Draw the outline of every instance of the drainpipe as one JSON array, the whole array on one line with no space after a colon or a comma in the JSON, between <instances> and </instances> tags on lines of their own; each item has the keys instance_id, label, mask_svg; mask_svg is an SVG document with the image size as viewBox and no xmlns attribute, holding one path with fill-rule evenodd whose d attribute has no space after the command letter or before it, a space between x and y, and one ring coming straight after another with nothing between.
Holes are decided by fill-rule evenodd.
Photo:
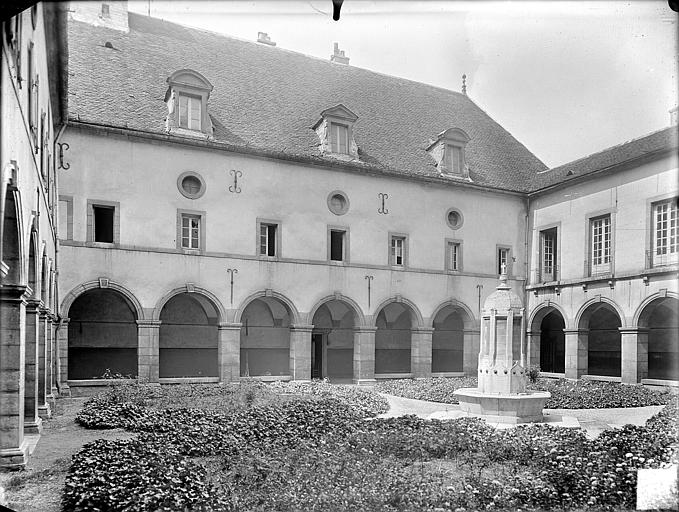
<instances>
[{"instance_id":1,"label":"drainpipe","mask_svg":"<svg viewBox=\"0 0 679 512\"><path fill-rule=\"evenodd\" d=\"M56 162L53 161L55 201L53 207L53 232L55 253L54 260L54 267L55 271L53 297L54 302L53 307L56 312L57 322L54 337L56 364L59 371L53 371L53 375L59 396L62 392L60 377L61 377L60 364L60 354L58 342L59 336L59 332L62 327L61 321L62 317L60 313L59 276L59 244L58 239L59 199L58 172ZM53 158L55 161L57 157L56 148L67 125L67 120L65 120L59 129L53 143Z\"/></svg>"}]
</instances>

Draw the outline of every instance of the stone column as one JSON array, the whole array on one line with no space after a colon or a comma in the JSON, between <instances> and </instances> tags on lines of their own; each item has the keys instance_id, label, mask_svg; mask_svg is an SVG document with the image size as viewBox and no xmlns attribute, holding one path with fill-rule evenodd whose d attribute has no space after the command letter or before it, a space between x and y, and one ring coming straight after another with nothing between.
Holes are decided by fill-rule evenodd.
<instances>
[{"instance_id":1,"label":"stone column","mask_svg":"<svg viewBox=\"0 0 679 512\"><path fill-rule=\"evenodd\" d=\"M434 328L418 327L411 329L411 371L414 378L430 378L432 365L432 339Z\"/></svg>"},{"instance_id":2,"label":"stone column","mask_svg":"<svg viewBox=\"0 0 679 512\"><path fill-rule=\"evenodd\" d=\"M59 390L57 385L59 372L58 369L58 365L59 361L58 356L57 331L57 327L59 323L58 317L52 316L50 324L50 372L51 394L51 400L54 405L54 399L59 396Z\"/></svg>"},{"instance_id":3,"label":"stone column","mask_svg":"<svg viewBox=\"0 0 679 512\"><path fill-rule=\"evenodd\" d=\"M51 409L47 398L49 393L51 393L51 387L48 388L49 381L47 375L49 365L48 344L48 321L49 315L47 309L41 307L39 315L39 354L38 397L38 414L41 419L46 419L51 417Z\"/></svg>"},{"instance_id":4,"label":"stone column","mask_svg":"<svg viewBox=\"0 0 679 512\"><path fill-rule=\"evenodd\" d=\"M478 358L480 350L480 332L477 330L465 329L463 332L463 370L466 376L475 377L478 370Z\"/></svg>"},{"instance_id":5,"label":"stone column","mask_svg":"<svg viewBox=\"0 0 679 512\"><path fill-rule=\"evenodd\" d=\"M311 336L314 325L292 325L290 328L290 374L293 380L307 381L311 381Z\"/></svg>"},{"instance_id":6,"label":"stone column","mask_svg":"<svg viewBox=\"0 0 679 512\"><path fill-rule=\"evenodd\" d=\"M529 367L532 366L540 366L540 354L541 332L537 331L527 331L526 334L527 343L528 363Z\"/></svg>"},{"instance_id":7,"label":"stone column","mask_svg":"<svg viewBox=\"0 0 679 512\"><path fill-rule=\"evenodd\" d=\"M648 330L643 328L636 328L620 327L621 337L621 382L629 384L635 384L648 377Z\"/></svg>"},{"instance_id":8,"label":"stone column","mask_svg":"<svg viewBox=\"0 0 679 512\"><path fill-rule=\"evenodd\" d=\"M70 389L68 385L68 342L69 318L62 318L57 331L57 345L56 349L57 361L57 380L60 393L62 395L70 396Z\"/></svg>"},{"instance_id":9,"label":"stone column","mask_svg":"<svg viewBox=\"0 0 679 512\"><path fill-rule=\"evenodd\" d=\"M25 312L26 302L24 298L26 286L9 286L3 285L0 289L0 468L18 468L25 465L27 457L28 445L24 435L24 403L25 381L25 325L26 319Z\"/></svg>"},{"instance_id":10,"label":"stone column","mask_svg":"<svg viewBox=\"0 0 679 512\"><path fill-rule=\"evenodd\" d=\"M46 319L46 351L45 374L46 401L53 410L54 400L56 395L54 363L55 358L54 357L54 317L48 312Z\"/></svg>"},{"instance_id":11,"label":"stone column","mask_svg":"<svg viewBox=\"0 0 679 512\"><path fill-rule=\"evenodd\" d=\"M224 384L232 382L240 382L240 339L242 323L220 323L218 329L219 329L218 338L218 359L220 383Z\"/></svg>"},{"instance_id":12,"label":"stone column","mask_svg":"<svg viewBox=\"0 0 679 512\"><path fill-rule=\"evenodd\" d=\"M375 372L375 339L376 327L360 327L354 329L353 374L353 382L358 385L372 385L376 382L374 374Z\"/></svg>"},{"instance_id":13,"label":"stone column","mask_svg":"<svg viewBox=\"0 0 679 512\"><path fill-rule=\"evenodd\" d=\"M569 379L578 379L587 374L588 370L588 330L568 329L564 329L565 339L565 377Z\"/></svg>"},{"instance_id":14,"label":"stone column","mask_svg":"<svg viewBox=\"0 0 679 512\"><path fill-rule=\"evenodd\" d=\"M159 332L161 321L157 320L137 320L138 332L138 345L137 349L138 355L138 366L137 379L140 384L159 384Z\"/></svg>"},{"instance_id":15,"label":"stone column","mask_svg":"<svg viewBox=\"0 0 679 512\"><path fill-rule=\"evenodd\" d=\"M39 313L40 301L30 300L26 304L25 362L25 384L24 407L24 430L26 434L39 434L42 429L42 421L38 414L39 365Z\"/></svg>"}]
</instances>

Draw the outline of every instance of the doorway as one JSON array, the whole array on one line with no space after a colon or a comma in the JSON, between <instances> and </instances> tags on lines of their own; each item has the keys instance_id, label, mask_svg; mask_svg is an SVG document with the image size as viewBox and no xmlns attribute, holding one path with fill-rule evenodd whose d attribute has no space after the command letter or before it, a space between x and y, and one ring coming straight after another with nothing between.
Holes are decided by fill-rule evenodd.
<instances>
[{"instance_id":1,"label":"doorway","mask_svg":"<svg viewBox=\"0 0 679 512\"><path fill-rule=\"evenodd\" d=\"M312 379L321 379L324 377L323 372L323 333L312 333L311 344L311 375Z\"/></svg>"}]
</instances>

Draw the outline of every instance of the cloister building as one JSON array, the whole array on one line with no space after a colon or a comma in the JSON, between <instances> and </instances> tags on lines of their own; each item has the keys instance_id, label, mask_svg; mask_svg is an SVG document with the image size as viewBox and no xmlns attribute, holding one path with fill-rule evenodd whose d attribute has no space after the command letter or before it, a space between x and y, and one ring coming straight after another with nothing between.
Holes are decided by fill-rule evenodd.
<instances>
[{"instance_id":1,"label":"cloister building","mask_svg":"<svg viewBox=\"0 0 679 512\"><path fill-rule=\"evenodd\" d=\"M677 196L678 189L676 108L670 127L551 170L465 94L356 68L337 45L328 61L277 48L264 33L253 43L128 12L125 2L82 2L62 13L67 47L54 88L67 90L66 116L50 131L51 173L58 167L58 202L46 193L41 222L59 218L39 231L54 236L34 251L49 268L41 291L53 371L44 378L65 393L127 377L150 383L329 379L334 382L373 383L378 379L464 376L477 374L480 308L504 271L512 290L523 298L531 361L551 376L672 385L679 381ZM2 262L12 269L15 260L22 272L3 276L3 381L18 367L4 356L14 345L33 351L31 326L14 314L13 287L31 287L29 244L35 185L4 182L9 160L3 130L3 190L21 192L27 211L5 207ZM24 425L7 421L4 404L2 430L20 435ZM18 396L13 386L2 384L6 399ZM11 344L5 333L13 327L19 335ZM19 401L13 419L28 414ZM3 72L10 67L3 39Z\"/></svg>"}]
</instances>

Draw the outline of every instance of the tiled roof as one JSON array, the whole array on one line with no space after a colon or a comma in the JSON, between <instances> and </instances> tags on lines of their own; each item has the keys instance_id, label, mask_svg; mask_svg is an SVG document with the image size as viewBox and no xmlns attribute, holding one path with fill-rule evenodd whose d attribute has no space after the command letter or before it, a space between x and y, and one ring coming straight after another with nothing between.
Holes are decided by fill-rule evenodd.
<instances>
[{"instance_id":1,"label":"tiled roof","mask_svg":"<svg viewBox=\"0 0 679 512\"><path fill-rule=\"evenodd\" d=\"M465 95L455 92L350 66L338 64L285 50L186 27L129 12L130 32L126 33L69 20L69 118L85 122L164 134L165 130L167 77L179 69L190 68L204 75L214 86L207 107L213 122L215 141L253 149L287 154L292 157L317 158L321 161L318 137L312 129L323 110L341 103L358 115L354 133L362 165L390 172L427 176L439 176L435 162L425 150L440 132L452 127L462 128L471 138L465 150L472 181L480 185L515 191L528 191L537 172L547 169L544 164ZM113 49L104 46L109 41Z\"/></svg>"},{"instance_id":2,"label":"tiled roof","mask_svg":"<svg viewBox=\"0 0 679 512\"><path fill-rule=\"evenodd\" d=\"M538 173L531 183L531 191L535 191L574 179L633 160L637 159L649 154L678 148L679 134L677 126L672 126L612 147L580 159L568 163L544 172Z\"/></svg>"}]
</instances>

